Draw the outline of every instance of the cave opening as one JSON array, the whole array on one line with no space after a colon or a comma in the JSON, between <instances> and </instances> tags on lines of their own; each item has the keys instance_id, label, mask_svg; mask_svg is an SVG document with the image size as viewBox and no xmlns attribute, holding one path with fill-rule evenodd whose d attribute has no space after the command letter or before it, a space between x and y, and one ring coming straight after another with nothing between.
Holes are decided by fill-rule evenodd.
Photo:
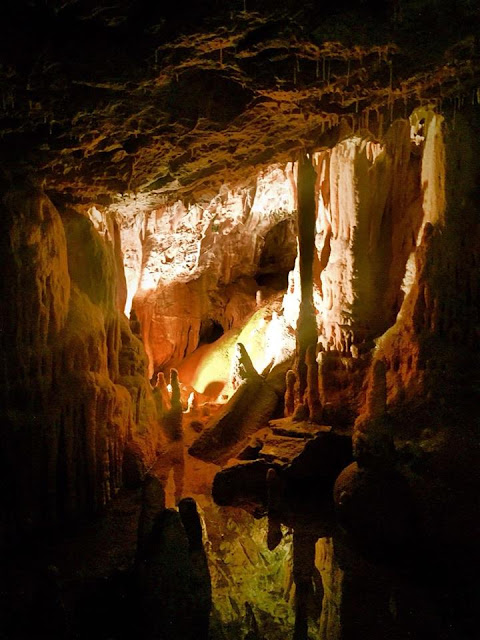
<instances>
[{"instance_id":1,"label":"cave opening","mask_svg":"<svg viewBox=\"0 0 480 640\"><path fill-rule=\"evenodd\" d=\"M202 320L200 328L198 346L202 346L204 344L210 344L217 341L224 333L224 329L222 325L214 319L209 318L205 320Z\"/></svg>"}]
</instances>

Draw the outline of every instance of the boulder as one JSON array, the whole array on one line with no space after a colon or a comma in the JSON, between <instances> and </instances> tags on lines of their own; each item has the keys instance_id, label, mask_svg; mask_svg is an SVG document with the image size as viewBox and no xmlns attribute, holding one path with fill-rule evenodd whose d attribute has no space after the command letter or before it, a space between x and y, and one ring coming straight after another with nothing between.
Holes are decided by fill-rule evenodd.
<instances>
[{"instance_id":1,"label":"boulder","mask_svg":"<svg viewBox=\"0 0 480 640\"><path fill-rule=\"evenodd\" d=\"M268 383L259 376L255 379L244 381L223 408L212 418L199 438L189 448L190 455L212 463L219 464L235 456L242 448L242 441L253 434L267 424L269 419L273 416L280 402L280 398Z\"/></svg>"}]
</instances>

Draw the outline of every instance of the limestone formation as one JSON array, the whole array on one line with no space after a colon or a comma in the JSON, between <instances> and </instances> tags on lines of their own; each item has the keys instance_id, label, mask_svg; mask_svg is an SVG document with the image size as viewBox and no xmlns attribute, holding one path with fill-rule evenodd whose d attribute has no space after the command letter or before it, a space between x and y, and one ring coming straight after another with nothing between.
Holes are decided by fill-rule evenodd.
<instances>
[{"instance_id":1,"label":"limestone formation","mask_svg":"<svg viewBox=\"0 0 480 640\"><path fill-rule=\"evenodd\" d=\"M387 412L386 370L384 361L376 360L372 363L366 400L366 411L358 417L355 423L354 444L355 456L360 465L370 468L377 466L391 467L394 463L395 456L393 438L390 422Z\"/></svg>"},{"instance_id":2,"label":"limestone formation","mask_svg":"<svg viewBox=\"0 0 480 640\"><path fill-rule=\"evenodd\" d=\"M405 479L394 470L363 470L356 461L344 469L336 481L334 491L334 499L339 520L356 542L362 546L372 557L394 557L396 553L399 559L407 557L412 553L417 527L412 496Z\"/></svg>"},{"instance_id":3,"label":"limestone formation","mask_svg":"<svg viewBox=\"0 0 480 640\"><path fill-rule=\"evenodd\" d=\"M280 509L282 496L282 484L277 473L274 468L269 468L266 475L267 493L268 525L267 542L267 546L270 551L274 550L282 540Z\"/></svg>"},{"instance_id":4,"label":"limestone formation","mask_svg":"<svg viewBox=\"0 0 480 640\"><path fill-rule=\"evenodd\" d=\"M163 372L158 372L156 379L156 383L153 389L153 394L157 410L157 416L160 420L167 413L171 410L172 406L171 401L170 394L167 387L167 383Z\"/></svg>"},{"instance_id":5,"label":"limestone formation","mask_svg":"<svg viewBox=\"0 0 480 640\"><path fill-rule=\"evenodd\" d=\"M478 544L477 500L480 313L480 66L478 1L404 0L326 3L261 0L174 3L91 0L17 0L4 3L0 51L0 548L6 551L0 577L1 634L14 640L42 636L77 639L138 637L147 640L207 640L209 611L215 623L210 638L295 639L473 638L478 635L475 560ZM200 509L186 494L198 496L207 525L212 581L203 545ZM135 523L139 508L138 549L134 559ZM172 472L177 511L164 508L172 499ZM64 570L42 572L50 561Z\"/></svg>"},{"instance_id":6,"label":"limestone formation","mask_svg":"<svg viewBox=\"0 0 480 640\"><path fill-rule=\"evenodd\" d=\"M136 313L134 309L132 309L130 313L130 323L129 321L131 331L135 336L140 337L141 335L141 326Z\"/></svg>"},{"instance_id":7,"label":"limestone formation","mask_svg":"<svg viewBox=\"0 0 480 640\"><path fill-rule=\"evenodd\" d=\"M237 343L232 368L232 386L235 391L241 384L248 381L255 382L259 380L259 375L253 366L252 362L245 347L242 343Z\"/></svg>"},{"instance_id":8,"label":"limestone formation","mask_svg":"<svg viewBox=\"0 0 480 640\"><path fill-rule=\"evenodd\" d=\"M137 578L141 601L141 626L145 640L153 640L161 637L166 640L191 639L195 638L193 625L194 621L192 605L194 601L192 578L192 571L189 548L189 541L181 521L180 515L174 510L166 509L156 517L152 530L144 546L143 562Z\"/></svg>"},{"instance_id":9,"label":"limestone formation","mask_svg":"<svg viewBox=\"0 0 480 640\"><path fill-rule=\"evenodd\" d=\"M170 442L181 440L183 436L183 409L181 401L180 382L179 384L178 373L175 369L171 369L170 374L170 389L169 406L168 410L164 412L163 423L166 435ZM161 384L163 385L164 378L160 377Z\"/></svg>"},{"instance_id":10,"label":"limestone formation","mask_svg":"<svg viewBox=\"0 0 480 640\"><path fill-rule=\"evenodd\" d=\"M142 505L138 524L137 543L137 551L136 562L141 572L141 565L145 562L146 558L145 554L148 547L148 542L153 531L156 519L161 515L165 508L165 489L158 477L151 474L147 474L144 480L142 490Z\"/></svg>"},{"instance_id":11,"label":"limestone formation","mask_svg":"<svg viewBox=\"0 0 480 640\"><path fill-rule=\"evenodd\" d=\"M291 263L295 239L292 219L295 208L294 186L292 180L293 163L284 167L273 165L258 177L253 200L251 187L227 191L226 196L212 198L211 202L192 205L180 200L170 205L151 211L138 210L136 206L112 206L109 211L119 222L129 289L128 294L141 321L144 344L150 360L150 371L176 366L188 355L211 340L204 329L213 322L225 332L240 328L256 307L257 284L253 276L263 277L276 263L272 261L272 237L280 241L275 248L275 261L285 276Z\"/></svg>"},{"instance_id":12,"label":"limestone formation","mask_svg":"<svg viewBox=\"0 0 480 640\"><path fill-rule=\"evenodd\" d=\"M295 584L295 624L293 636L294 640L308 640L308 632L309 602L312 597L313 583L313 577L315 566L315 544L318 537L313 533L296 530L293 536L293 576Z\"/></svg>"},{"instance_id":13,"label":"limestone formation","mask_svg":"<svg viewBox=\"0 0 480 640\"><path fill-rule=\"evenodd\" d=\"M122 319L116 307L117 266L111 248L104 243L87 218L70 209L61 217L49 200L34 189L26 187L9 193L3 200L3 223L9 241L3 257L5 266L2 290L5 297L16 302L3 313L2 351L5 361L2 382L3 405L9 417L2 426L5 431L3 441L10 460L3 469L9 478L3 489L12 496L21 491L25 496L20 513L12 502L9 507L9 527L20 528L74 518L103 508L117 492L122 483L124 459L136 458L139 468L155 458L159 436L155 432L155 409L144 374L145 362L142 348ZM17 452L31 438L31 448L23 466L9 470Z\"/></svg>"},{"instance_id":14,"label":"limestone formation","mask_svg":"<svg viewBox=\"0 0 480 640\"><path fill-rule=\"evenodd\" d=\"M242 449L242 441L252 435L265 425L274 414L281 402L280 398L272 386L255 371L255 376L248 377L239 387L230 399L207 424L202 434L189 448L189 454L206 461L218 463L232 457Z\"/></svg>"},{"instance_id":15,"label":"limestone formation","mask_svg":"<svg viewBox=\"0 0 480 640\"><path fill-rule=\"evenodd\" d=\"M319 392L318 366L316 358L316 349L314 345L310 345L307 350L306 354L307 374L307 381L306 398L310 420L317 423L321 423L322 417L322 407Z\"/></svg>"},{"instance_id":16,"label":"limestone formation","mask_svg":"<svg viewBox=\"0 0 480 640\"><path fill-rule=\"evenodd\" d=\"M285 401L284 416L287 417L293 415L295 407L295 392L296 376L294 370L288 370L286 378L286 384Z\"/></svg>"},{"instance_id":17,"label":"limestone formation","mask_svg":"<svg viewBox=\"0 0 480 640\"><path fill-rule=\"evenodd\" d=\"M313 271L315 224L316 209L315 196L315 188L316 174L309 155L303 153L298 164L298 176L297 180L298 198L298 259L300 279L300 306L296 329L297 346L296 351L297 396L299 404L304 402L304 396L307 386L307 370L306 355L309 348L317 344L317 333L313 300Z\"/></svg>"},{"instance_id":18,"label":"limestone formation","mask_svg":"<svg viewBox=\"0 0 480 640\"><path fill-rule=\"evenodd\" d=\"M352 461L352 451L351 440L348 436L341 436L333 432L330 427L315 425L309 422L295 423L290 417L285 419L271 421L269 429L265 429L259 438L259 447L253 459L231 460L229 465L215 476L212 491L212 496L217 504L225 506L239 506L256 514L268 514L272 521L269 543L275 546L279 543L279 517L282 512L295 506L288 505L288 489L294 487L293 496L301 494L303 500L321 501L329 498L337 475Z\"/></svg>"},{"instance_id":19,"label":"limestone formation","mask_svg":"<svg viewBox=\"0 0 480 640\"><path fill-rule=\"evenodd\" d=\"M179 502L179 512L189 543L193 599L191 616L192 634L200 640L208 640L209 634L209 620L212 603L211 581L206 553L202 536L202 526L195 501L191 498L185 498Z\"/></svg>"}]
</instances>

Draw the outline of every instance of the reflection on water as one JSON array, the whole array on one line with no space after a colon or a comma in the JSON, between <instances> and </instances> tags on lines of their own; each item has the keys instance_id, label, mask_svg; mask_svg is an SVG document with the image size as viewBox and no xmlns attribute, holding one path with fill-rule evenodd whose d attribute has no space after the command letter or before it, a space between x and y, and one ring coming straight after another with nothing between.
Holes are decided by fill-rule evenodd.
<instances>
[{"instance_id":1,"label":"reflection on water","mask_svg":"<svg viewBox=\"0 0 480 640\"><path fill-rule=\"evenodd\" d=\"M328 537L319 537L305 521L295 526L281 525L282 539L272 552L267 548L268 532L268 518L257 519L240 509L218 507L204 504L203 511L208 539L206 544L213 587L213 609L210 640L308 640L360 640L364 638L390 640L437 638L447 640L471 637L460 635L445 618L443 607L446 595L439 582L437 591L432 585L433 575L421 576L421 570L416 574L410 567L392 566L387 563L373 562L349 545L338 530Z\"/></svg>"},{"instance_id":2,"label":"reflection on water","mask_svg":"<svg viewBox=\"0 0 480 640\"><path fill-rule=\"evenodd\" d=\"M295 485L291 491L284 491L280 500L275 477L267 477L266 507L259 519L240 507L218 507L211 498L212 481L219 468L186 455L184 494L194 497L202 518L205 548L211 577L213 601L210 625L210 640L403 640L464 640L476 637L462 630L462 611L468 616L468 584L462 584L463 577L436 560L439 555L431 554L414 538L406 545L391 549L385 554L356 547L339 526L334 515L331 489L323 494L315 486ZM169 472L166 501L167 506L174 507L176 489L173 472Z\"/></svg>"}]
</instances>

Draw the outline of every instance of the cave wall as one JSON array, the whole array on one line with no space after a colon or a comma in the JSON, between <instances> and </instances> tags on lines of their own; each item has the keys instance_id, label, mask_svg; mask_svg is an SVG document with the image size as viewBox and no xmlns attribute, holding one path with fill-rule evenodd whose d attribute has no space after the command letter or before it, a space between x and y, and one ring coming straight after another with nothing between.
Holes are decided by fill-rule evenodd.
<instances>
[{"instance_id":1,"label":"cave wall","mask_svg":"<svg viewBox=\"0 0 480 640\"><path fill-rule=\"evenodd\" d=\"M295 164L288 163L284 165L273 165L259 174L253 185L231 189L225 185L211 201L193 204L180 200L149 211L134 200L115 206L104 212L102 225L107 226L105 220L113 217L118 223L127 283L127 313L131 303L141 321L143 338L150 365L150 373L177 364L196 349L202 338L202 327L212 321L218 323L225 332L239 327L256 308L256 292L260 286L255 280L255 275L272 272L273 253L278 256L280 269L286 272L295 252L294 215L296 208Z\"/></svg>"},{"instance_id":2,"label":"cave wall","mask_svg":"<svg viewBox=\"0 0 480 640\"><path fill-rule=\"evenodd\" d=\"M113 244L106 236L101 236L86 217L72 210L59 213L47 197L36 188L25 186L6 189L2 199L1 343L2 449L1 472L2 500L2 536L75 519L99 510L111 499L122 484L125 454L136 462L128 472L134 476L153 460L160 442L154 404L146 377L146 360L141 342L131 332L126 319L118 309L118 282L121 278Z\"/></svg>"},{"instance_id":3,"label":"cave wall","mask_svg":"<svg viewBox=\"0 0 480 640\"><path fill-rule=\"evenodd\" d=\"M430 541L429 550L438 550L454 541L458 549L457 561L465 561L475 546L478 524L473 505L479 475L475 472L480 456L478 443L479 335L479 269L480 235L478 197L480 174L478 135L480 123L478 109L468 108L459 114L432 118L428 124L428 136L433 132L430 144L425 147L422 183L426 206L409 286L395 324L378 341L372 366L378 361L384 364L386 412L380 423L382 429L375 428L367 405L362 408L356 423L356 439L370 447L380 437L393 439L396 450L396 465L409 483L418 517L420 534ZM375 386L371 380L369 390Z\"/></svg>"},{"instance_id":4,"label":"cave wall","mask_svg":"<svg viewBox=\"0 0 480 640\"><path fill-rule=\"evenodd\" d=\"M383 141L377 141L365 130L358 134L350 134L332 148L315 154L314 159L317 176L317 210L314 265L314 301L319 338L323 349L349 355L351 344L358 345L381 334L394 323L403 295L401 287L408 258L414 247L422 218L421 163L422 151L411 139L411 128L408 120L398 120L393 123ZM291 278L291 286L284 302L287 318L294 327L297 321L300 283L298 264Z\"/></svg>"}]
</instances>

